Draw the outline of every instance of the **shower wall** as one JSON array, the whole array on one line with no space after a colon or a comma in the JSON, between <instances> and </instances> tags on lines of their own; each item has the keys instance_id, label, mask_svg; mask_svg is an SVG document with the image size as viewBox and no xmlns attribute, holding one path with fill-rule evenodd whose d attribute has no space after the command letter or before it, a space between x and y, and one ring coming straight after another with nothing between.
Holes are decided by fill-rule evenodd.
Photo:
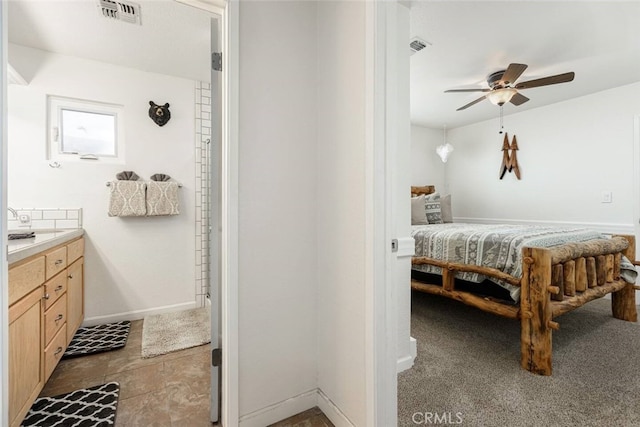
<instances>
[{"instance_id":1,"label":"shower wall","mask_svg":"<svg viewBox=\"0 0 640 427\"><path fill-rule=\"evenodd\" d=\"M205 82L196 82L195 91L195 208L195 284L196 304L201 307L205 305L209 290L209 247L210 212L211 206L209 198L210 190L210 177L211 117L211 91L210 84Z\"/></svg>"}]
</instances>

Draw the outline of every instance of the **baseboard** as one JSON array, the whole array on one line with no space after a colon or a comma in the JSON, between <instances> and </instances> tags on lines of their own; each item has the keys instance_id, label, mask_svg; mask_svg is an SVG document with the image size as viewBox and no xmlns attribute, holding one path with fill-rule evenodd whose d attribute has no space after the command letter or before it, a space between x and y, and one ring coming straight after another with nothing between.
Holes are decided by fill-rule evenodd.
<instances>
[{"instance_id":1,"label":"baseboard","mask_svg":"<svg viewBox=\"0 0 640 427\"><path fill-rule=\"evenodd\" d=\"M147 309L124 312L109 315L89 317L83 321L82 326L92 326L101 324L117 322L127 320L136 320L143 319L145 316L170 312L196 308L196 302L184 303L164 306Z\"/></svg>"},{"instance_id":2,"label":"baseboard","mask_svg":"<svg viewBox=\"0 0 640 427\"><path fill-rule=\"evenodd\" d=\"M263 427L277 422L317 406L317 389L313 389L293 397L250 413L245 415L240 416L239 423L239 427Z\"/></svg>"},{"instance_id":3,"label":"baseboard","mask_svg":"<svg viewBox=\"0 0 640 427\"><path fill-rule=\"evenodd\" d=\"M348 418L320 389L317 389L317 405L322 411L329 419L333 423L335 427L354 427L354 423L353 425Z\"/></svg>"},{"instance_id":4,"label":"baseboard","mask_svg":"<svg viewBox=\"0 0 640 427\"><path fill-rule=\"evenodd\" d=\"M409 355L399 358L397 362L397 373L402 372L411 368L414 364L417 353L417 343L414 337L410 337L409 346Z\"/></svg>"},{"instance_id":5,"label":"baseboard","mask_svg":"<svg viewBox=\"0 0 640 427\"><path fill-rule=\"evenodd\" d=\"M495 224L512 224L535 225L551 226L574 227L587 228L607 234L626 234L631 235L635 234L634 224L608 223L576 222L537 220L521 220L498 218L486 218L464 217L455 217L453 222L464 223Z\"/></svg>"},{"instance_id":6,"label":"baseboard","mask_svg":"<svg viewBox=\"0 0 640 427\"><path fill-rule=\"evenodd\" d=\"M263 427L283 420L312 408L318 406L334 425L336 427L355 427L346 416L320 389L314 389L245 415L241 416L239 422L239 427Z\"/></svg>"}]
</instances>

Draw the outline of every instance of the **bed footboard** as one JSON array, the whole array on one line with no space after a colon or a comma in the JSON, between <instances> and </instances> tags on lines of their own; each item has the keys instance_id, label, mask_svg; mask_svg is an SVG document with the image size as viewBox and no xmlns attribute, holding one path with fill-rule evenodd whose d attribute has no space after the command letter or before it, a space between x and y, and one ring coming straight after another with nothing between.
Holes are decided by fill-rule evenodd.
<instances>
[{"instance_id":1,"label":"bed footboard","mask_svg":"<svg viewBox=\"0 0 640 427\"><path fill-rule=\"evenodd\" d=\"M523 248L523 276L521 286L520 314L521 322L521 364L523 368L537 374L552 375L552 330L560 328L553 318L579 307L592 300L612 292L612 309L614 317L633 322L638 321L635 302L635 286L627 283L620 277L620 267L623 254L633 263L635 256L635 241L633 236L617 236L611 239L596 240L580 243L573 243L552 248Z\"/></svg>"}]
</instances>

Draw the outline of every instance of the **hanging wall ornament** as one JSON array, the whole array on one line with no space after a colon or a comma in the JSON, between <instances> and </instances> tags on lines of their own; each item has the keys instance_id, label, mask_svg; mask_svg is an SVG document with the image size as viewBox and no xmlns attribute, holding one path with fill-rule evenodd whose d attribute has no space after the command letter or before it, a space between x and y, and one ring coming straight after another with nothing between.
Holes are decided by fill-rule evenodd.
<instances>
[{"instance_id":1,"label":"hanging wall ornament","mask_svg":"<svg viewBox=\"0 0 640 427\"><path fill-rule=\"evenodd\" d=\"M508 139L508 135L505 133L503 141L502 151L503 155L502 163L500 167L499 177L501 180L509 169L510 165L509 149L510 147Z\"/></svg>"},{"instance_id":2,"label":"hanging wall ornament","mask_svg":"<svg viewBox=\"0 0 640 427\"><path fill-rule=\"evenodd\" d=\"M517 143L516 137L514 134L511 144L509 142L508 135L509 134L505 133L503 141L502 151L503 155L502 163L500 169L499 178L502 180L506 172L514 172L518 180L521 180L521 176L517 159L516 151L519 150Z\"/></svg>"},{"instance_id":3,"label":"hanging wall ornament","mask_svg":"<svg viewBox=\"0 0 640 427\"><path fill-rule=\"evenodd\" d=\"M149 101L150 108L149 109L149 117L159 126L163 126L170 120L171 116L169 109L170 104L166 102L163 106L155 104L153 101Z\"/></svg>"}]
</instances>

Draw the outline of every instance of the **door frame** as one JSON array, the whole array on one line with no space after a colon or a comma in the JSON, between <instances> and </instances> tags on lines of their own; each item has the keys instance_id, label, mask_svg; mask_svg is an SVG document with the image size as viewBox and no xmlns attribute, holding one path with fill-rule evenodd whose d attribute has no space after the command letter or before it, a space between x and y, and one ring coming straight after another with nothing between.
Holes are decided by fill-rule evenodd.
<instances>
[{"instance_id":1,"label":"door frame","mask_svg":"<svg viewBox=\"0 0 640 427\"><path fill-rule=\"evenodd\" d=\"M3 1L0 4L0 88L0 184L0 288L0 408L8 408L8 375L9 367L8 338L9 334L8 327L9 320L8 309L8 273L7 250L7 223L6 219L7 209L7 142L8 138L7 129L7 69L8 59L7 50L8 46L7 17L7 2ZM0 427L8 427L9 423L8 410L2 410L0 414Z\"/></svg>"},{"instance_id":2,"label":"door frame","mask_svg":"<svg viewBox=\"0 0 640 427\"><path fill-rule=\"evenodd\" d=\"M175 0L221 17L222 27L221 36L222 56L223 60L221 94L222 99L221 178L221 202L220 217L221 226L220 257L220 322L222 363L221 370L222 384L220 390L221 396L220 419L223 427L237 427L239 420L239 392L238 303L238 132L239 66L239 2L223 0Z\"/></svg>"}]
</instances>

